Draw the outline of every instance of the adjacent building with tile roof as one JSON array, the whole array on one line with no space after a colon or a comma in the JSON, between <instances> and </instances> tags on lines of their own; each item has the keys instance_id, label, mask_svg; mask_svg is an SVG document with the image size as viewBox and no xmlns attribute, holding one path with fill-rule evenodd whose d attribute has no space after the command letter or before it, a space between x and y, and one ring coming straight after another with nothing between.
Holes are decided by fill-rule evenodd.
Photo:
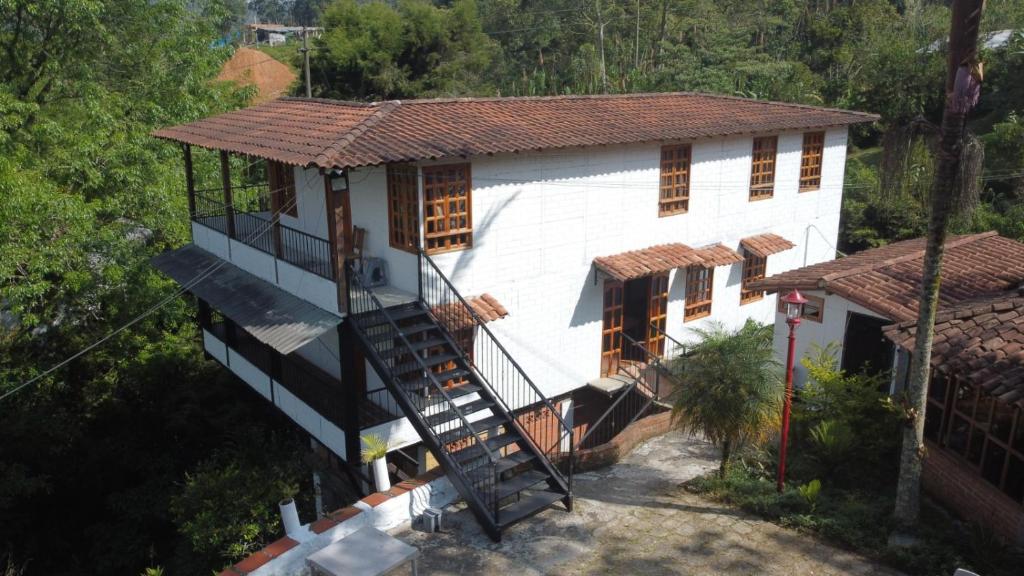
<instances>
[{"instance_id":1,"label":"adjacent building with tile roof","mask_svg":"<svg viewBox=\"0 0 1024 576\"><path fill-rule=\"evenodd\" d=\"M354 469L359 467L360 434L375 433L423 467L438 461L493 537L509 524L557 501L572 502L566 477L552 464L605 421L576 421L575 400L588 384L613 375L628 379L616 394L633 394L644 370L626 369L672 352L671 340L692 340L691 328L774 319L776 298L755 284L766 276L835 258L849 125L876 120L877 116L857 112L692 93L420 100L361 103L290 97L160 130L154 135L182 146L194 244L155 262L199 298L205 350ZM484 486L480 458L491 459L503 470L519 473ZM220 155L219 174L195 174L193 159L198 154ZM508 502L517 493L521 503L497 513L489 503ZM591 404L579 418L601 416L605 407ZM288 294L306 305L280 307ZM656 394L634 404L648 410ZM395 466L411 466L407 458L393 457Z\"/></svg>"},{"instance_id":2,"label":"adjacent building with tile roof","mask_svg":"<svg viewBox=\"0 0 1024 576\"><path fill-rule=\"evenodd\" d=\"M924 465L923 484L927 490L969 520L985 526L1008 542L1024 543L1024 317L1024 244L990 232L950 237L945 246L939 298L941 304L935 322L925 433L929 453ZM814 308L797 330L797 345L801 355L813 354L813 347L836 343L843 370L891 371L891 393L898 394L907 386L914 344L925 240L914 239L774 275L755 283L756 287L783 294L796 288L813 300ZM778 358L784 359L788 329L781 311L775 322L775 347Z\"/></svg>"}]
</instances>

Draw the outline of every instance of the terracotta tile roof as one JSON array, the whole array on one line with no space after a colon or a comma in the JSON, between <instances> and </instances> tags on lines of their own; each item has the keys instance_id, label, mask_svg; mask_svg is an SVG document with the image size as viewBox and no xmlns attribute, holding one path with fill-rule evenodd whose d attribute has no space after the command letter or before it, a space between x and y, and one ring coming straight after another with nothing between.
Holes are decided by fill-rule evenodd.
<instances>
[{"instance_id":1,"label":"terracotta tile roof","mask_svg":"<svg viewBox=\"0 0 1024 576\"><path fill-rule=\"evenodd\" d=\"M1024 299L1019 292L1013 291L984 299L964 303L940 310L936 318L931 364L934 368L945 374L956 374L959 379L968 381L1003 402L1014 403L1024 409ZM898 345L909 350L913 349L916 330L916 319L886 327L883 333Z\"/></svg>"},{"instance_id":2,"label":"terracotta tile roof","mask_svg":"<svg viewBox=\"0 0 1024 576\"><path fill-rule=\"evenodd\" d=\"M833 109L694 93L650 94L392 101L368 104L318 99L287 98L156 131L154 136L199 146L258 156L297 165L330 169L429 159L571 147L680 140L836 126L875 121L878 115Z\"/></svg>"},{"instance_id":3,"label":"terracotta tile roof","mask_svg":"<svg viewBox=\"0 0 1024 576\"><path fill-rule=\"evenodd\" d=\"M701 261L701 265L708 268L732 264L743 261L743 256L737 252L719 243L700 248L696 250L696 255Z\"/></svg>"},{"instance_id":4,"label":"terracotta tile roof","mask_svg":"<svg viewBox=\"0 0 1024 576\"><path fill-rule=\"evenodd\" d=\"M791 249L795 244L778 235L770 233L766 233L745 238L740 241L741 246L746 250L760 257L766 257L770 255Z\"/></svg>"},{"instance_id":5,"label":"terracotta tile roof","mask_svg":"<svg viewBox=\"0 0 1024 576\"><path fill-rule=\"evenodd\" d=\"M697 250L680 243L673 243L653 246L648 248L595 258L594 265L601 271L618 280L625 281L666 272L673 269L696 265L711 267L729 264L743 260L742 256L735 251L720 244L710 245Z\"/></svg>"},{"instance_id":6,"label":"terracotta tile roof","mask_svg":"<svg viewBox=\"0 0 1024 576\"><path fill-rule=\"evenodd\" d=\"M677 268L697 264L702 264L702 260L694 249L680 243L673 243L653 246L645 249L630 251L610 256L598 257L594 259L594 264L599 270L620 281L625 281L661 273Z\"/></svg>"},{"instance_id":7,"label":"terracotta tile roof","mask_svg":"<svg viewBox=\"0 0 1024 576\"><path fill-rule=\"evenodd\" d=\"M484 322L490 322L504 318L508 315L508 311L490 294L485 293L479 296L467 297L466 302L480 318ZM464 314L464 309L460 303L451 303L433 307L431 310L438 319L445 323L449 330L457 330L472 327L474 323L468 314Z\"/></svg>"},{"instance_id":8,"label":"terracotta tile roof","mask_svg":"<svg viewBox=\"0 0 1024 576\"><path fill-rule=\"evenodd\" d=\"M791 289L811 290L822 289L841 296L896 321L913 320L917 313L925 240L921 238L863 251L847 257L785 272L750 284L752 288L774 292ZM1024 282L1024 244L999 236L993 231L978 234L952 237L947 241L943 262L940 306L945 307L1014 289Z\"/></svg>"}]
</instances>

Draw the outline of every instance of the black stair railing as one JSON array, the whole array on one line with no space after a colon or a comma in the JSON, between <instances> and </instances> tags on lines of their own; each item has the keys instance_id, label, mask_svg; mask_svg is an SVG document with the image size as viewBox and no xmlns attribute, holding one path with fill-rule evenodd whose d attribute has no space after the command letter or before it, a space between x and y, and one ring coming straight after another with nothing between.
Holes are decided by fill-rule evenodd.
<instances>
[{"instance_id":1,"label":"black stair railing","mask_svg":"<svg viewBox=\"0 0 1024 576\"><path fill-rule=\"evenodd\" d=\"M579 446L588 448L606 443L628 426L649 412L655 404L661 402L663 379L671 382L667 367L663 365L661 358L651 352L646 343L638 342L622 332L623 344L641 352L644 362L638 363L620 362L617 374L630 380L620 392L614 401L588 428L579 441Z\"/></svg>"},{"instance_id":2,"label":"black stair railing","mask_svg":"<svg viewBox=\"0 0 1024 576\"><path fill-rule=\"evenodd\" d=\"M551 474L560 482L567 495L567 506L570 501L575 447L573 428L565 422L560 412L525 373L476 312L431 259L421 250L419 254L419 285L420 299L441 325L448 330L452 338L462 349L466 362L478 376L482 384L500 404L504 411L514 416L514 424L519 428L520 434L548 459ZM558 463L564 463L564 469L559 469Z\"/></svg>"},{"instance_id":3,"label":"black stair railing","mask_svg":"<svg viewBox=\"0 0 1024 576\"><path fill-rule=\"evenodd\" d=\"M400 404L418 433L439 452L446 471L454 482L471 490L459 490L465 498L477 498L477 505L490 515L489 522L497 526L499 509L497 455L469 424L461 408L455 404L445 387L425 363L371 289L366 287L359 274L348 261L345 270L349 285L349 319L362 336L374 363L379 364L384 373L391 376L390 385L393 397ZM486 462L475 469L472 475L466 474L451 456L452 451L440 442L439 437L462 428L469 429L471 444L460 447L460 451L479 449ZM407 371L410 361L418 369L421 376L427 378L429 394L405 389L398 375ZM431 427L424 417L449 411L454 417ZM396 347L407 352L395 354L384 353Z\"/></svg>"}]
</instances>

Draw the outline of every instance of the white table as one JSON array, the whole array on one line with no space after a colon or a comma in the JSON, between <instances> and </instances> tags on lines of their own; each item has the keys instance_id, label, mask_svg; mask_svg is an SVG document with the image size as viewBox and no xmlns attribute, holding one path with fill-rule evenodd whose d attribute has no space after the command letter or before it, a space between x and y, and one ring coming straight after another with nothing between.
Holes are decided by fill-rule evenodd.
<instances>
[{"instance_id":1,"label":"white table","mask_svg":"<svg viewBox=\"0 0 1024 576\"><path fill-rule=\"evenodd\" d=\"M339 541L308 556L306 560L314 575L333 576L380 576L406 563L411 562L412 575L417 576L417 562L419 550L396 539L372 527L364 527Z\"/></svg>"}]
</instances>

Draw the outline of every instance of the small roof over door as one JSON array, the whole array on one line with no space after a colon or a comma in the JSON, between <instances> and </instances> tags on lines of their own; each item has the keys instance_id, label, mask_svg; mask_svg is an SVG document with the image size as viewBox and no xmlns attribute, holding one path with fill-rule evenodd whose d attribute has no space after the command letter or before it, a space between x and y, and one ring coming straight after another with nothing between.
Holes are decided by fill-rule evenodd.
<instances>
[{"instance_id":1,"label":"small roof over door","mask_svg":"<svg viewBox=\"0 0 1024 576\"><path fill-rule=\"evenodd\" d=\"M761 258L793 248L795 244L780 236L772 233L766 233L745 238L740 241L741 246L747 251Z\"/></svg>"},{"instance_id":2,"label":"small roof over door","mask_svg":"<svg viewBox=\"0 0 1024 576\"><path fill-rule=\"evenodd\" d=\"M598 257L594 259L594 264L599 270L620 281L625 281L663 273L679 267L684 267L694 264L702 264L702 260L694 249L679 243L652 246L644 249L625 252L609 256Z\"/></svg>"},{"instance_id":3,"label":"small roof over door","mask_svg":"<svg viewBox=\"0 0 1024 576\"><path fill-rule=\"evenodd\" d=\"M305 345L339 324L342 319L283 290L229 263L194 245L190 244L181 248L160 254L152 260L154 266L179 283L185 289L200 298L262 342L283 354L287 354Z\"/></svg>"}]
</instances>

